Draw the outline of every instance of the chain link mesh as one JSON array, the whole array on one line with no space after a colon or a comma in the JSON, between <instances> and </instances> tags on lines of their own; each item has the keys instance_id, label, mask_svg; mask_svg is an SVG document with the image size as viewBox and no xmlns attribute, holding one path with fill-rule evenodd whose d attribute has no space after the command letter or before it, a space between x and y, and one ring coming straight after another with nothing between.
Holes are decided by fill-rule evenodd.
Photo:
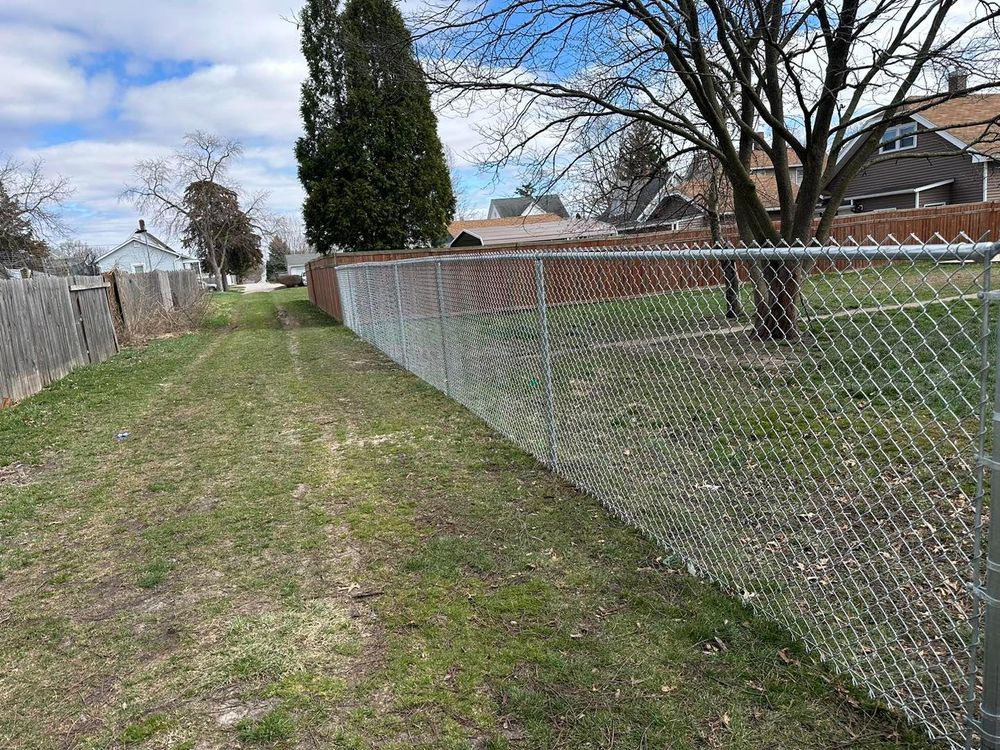
<instances>
[{"instance_id":1,"label":"chain link mesh","mask_svg":"<svg viewBox=\"0 0 1000 750\"><path fill-rule=\"evenodd\" d=\"M655 539L689 567L788 629L858 686L957 748L973 742L970 706L977 705L978 606L969 589L980 580L984 471L976 460L986 447L987 382L992 376L989 305L985 303L993 245L958 242L773 249L661 248L433 257L410 261L340 265L337 272L346 325L404 367L463 404L504 435ZM761 268L774 261L792 265L799 277L797 341L768 341L755 334L754 306Z\"/></svg>"}]
</instances>

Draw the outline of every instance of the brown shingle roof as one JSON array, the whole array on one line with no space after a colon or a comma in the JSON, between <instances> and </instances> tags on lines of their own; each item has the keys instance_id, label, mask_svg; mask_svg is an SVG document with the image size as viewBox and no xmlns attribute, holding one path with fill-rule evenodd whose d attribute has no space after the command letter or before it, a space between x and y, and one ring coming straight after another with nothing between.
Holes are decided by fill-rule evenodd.
<instances>
[{"instance_id":1,"label":"brown shingle roof","mask_svg":"<svg viewBox=\"0 0 1000 750\"><path fill-rule=\"evenodd\" d=\"M490 227L514 226L544 222L561 221L562 217L552 213L509 217L494 219L462 220L453 221L448 227L448 235L453 238L467 229Z\"/></svg>"},{"instance_id":2,"label":"brown shingle roof","mask_svg":"<svg viewBox=\"0 0 1000 750\"><path fill-rule=\"evenodd\" d=\"M1000 94L970 94L953 98L923 109L919 109L916 114L930 121L938 128L969 145L974 151L1000 157L1000 128L995 121L1000 119Z\"/></svg>"},{"instance_id":3,"label":"brown shingle roof","mask_svg":"<svg viewBox=\"0 0 1000 750\"><path fill-rule=\"evenodd\" d=\"M764 150L757 148L751 153L750 166L750 170L759 170L774 169L772 160ZM787 159L789 168L801 166L801 162L797 154L792 149L787 149Z\"/></svg>"},{"instance_id":4,"label":"brown shingle roof","mask_svg":"<svg viewBox=\"0 0 1000 750\"><path fill-rule=\"evenodd\" d=\"M776 210L780 207L777 182L773 174L751 173L751 179L766 208L770 210ZM681 183L677 186L676 191L689 199L697 202L699 206L705 207L704 197L708 189L708 180L692 179ZM719 208L721 213L730 213L734 211L734 205L731 188L724 179L722 183ZM793 197L797 194L798 184L792 181L791 186Z\"/></svg>"}]
</instances>

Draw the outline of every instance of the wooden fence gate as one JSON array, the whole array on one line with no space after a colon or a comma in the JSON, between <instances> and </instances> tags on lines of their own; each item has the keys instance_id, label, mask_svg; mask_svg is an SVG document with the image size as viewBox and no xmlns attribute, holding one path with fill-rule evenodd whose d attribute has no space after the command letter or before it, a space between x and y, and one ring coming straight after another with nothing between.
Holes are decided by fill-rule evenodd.
<instances>
[{"instance_id":1,"label":"wooden fence gate","mask_svg":"<svg viewBox=\"0 0 1000 750\"><path fill-rule=\"evenodd\" d=\"M99 277L72 277L69 288L72 306L76 314L81 345L90 365L102 362L117 352L119 347L109 307L108 292L110 284Z\"/></svg>"}]
</instances>

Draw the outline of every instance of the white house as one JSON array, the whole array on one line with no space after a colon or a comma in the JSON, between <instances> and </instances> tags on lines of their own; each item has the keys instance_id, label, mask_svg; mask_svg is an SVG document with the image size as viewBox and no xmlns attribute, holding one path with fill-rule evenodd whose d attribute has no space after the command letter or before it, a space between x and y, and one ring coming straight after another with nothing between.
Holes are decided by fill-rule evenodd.
<instances>
[{"instance_id":1,"label":"white house","mask_svg":"<svg viewBox=\"0 0 1000 750\"><path fill-rule=\"evenodd\" d=\"M96 259L101 272L120 271L131 273L140 273L153 271L200 270L200 262L196 257L185 252L175 250L146 230L144 221L140 220L138 230L125 241Z\"/></svg>"}]
</instances>

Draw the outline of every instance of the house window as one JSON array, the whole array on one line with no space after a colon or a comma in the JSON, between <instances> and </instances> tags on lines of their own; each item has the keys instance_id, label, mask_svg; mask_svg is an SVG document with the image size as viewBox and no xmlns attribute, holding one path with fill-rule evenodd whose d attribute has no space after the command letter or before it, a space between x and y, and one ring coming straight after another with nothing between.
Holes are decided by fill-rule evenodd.
<instances>
[{"instance_id":1,"label":"house window","mask_svg":"<svg viewBox=\"0 0 1000 750\"><path fill-rule=\"evenodd\" d=\"M939 201L935 202L925 203L922 207L939 207L947 205L947 201Z\"/></svg>"},{"instance_id":2,"label":"house window","mask_svg":"<svg viewBox=\"0 0 1000 750\"><path fill-rule=\"evenodd\" d=\"M145 273L145 264L133 264L131 272L135 274L141 273Z\"/></svg>"},{"instance_id":3,"label":"house window","mask_svg":"<svg viewBox=\"0 0 1000 750\"><path fill-rule=\"evenodd\" d=\"M917 144L916 123L908 123L894 127L888 128L882 138L880 152L884 153L915 148Z\"/></svg>"}]
</instances>

